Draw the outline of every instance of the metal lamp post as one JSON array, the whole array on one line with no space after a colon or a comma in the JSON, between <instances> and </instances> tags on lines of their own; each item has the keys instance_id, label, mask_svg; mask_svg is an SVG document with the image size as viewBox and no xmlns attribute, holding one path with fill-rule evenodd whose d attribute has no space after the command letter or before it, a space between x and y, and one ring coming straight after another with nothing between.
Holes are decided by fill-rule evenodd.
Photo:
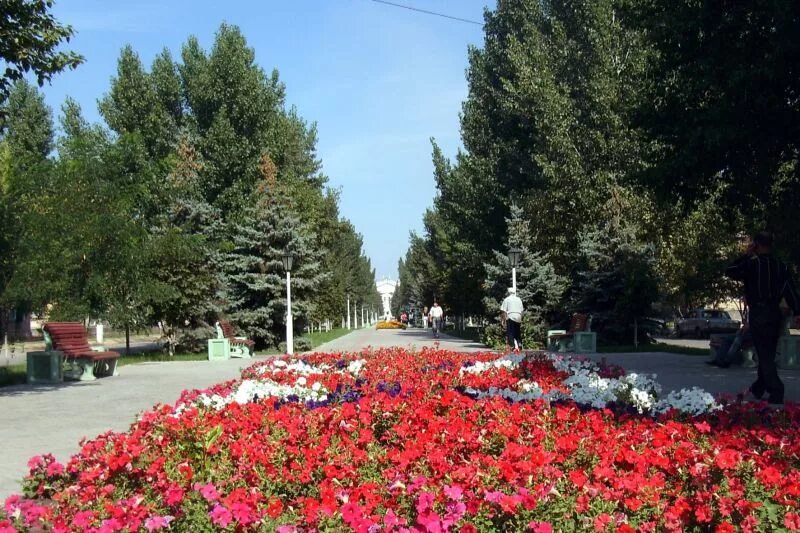
<instances>
[{"instance_id":1,"label":"metal lamp post","mask_svg":"<svg viewBox=\"0 0 800 533\"><path fill-rule=\"evenodd\" d=\"M351 328L350 308L350 304L349 293L347 296L347 313L346 326L349 331Z\"/></svg>"},{"instance_id":2,"label":"metal lamp post","mask_svg":"<svg viewBox=\"0 0 800 533\"><path fill-rule=\"evenodd\" d=\"M291 356L293 353L293 318L291 304L291 274L290 276L293 260L293 254L288 250L286 250L282 258L284 268L286 272L287 300L286 340L287 352Z\"/></svg>"},{"instance_id":3,"label":"metal lamp post","mask_svg":"<svg viewBox=\"0 0 800 533\"><path fill-rule=\"evenodd\" d=\"M522 250L518 248L510 248L508 254L509 259L512 269L512 286L515 293L516 293L516 268L519 264L521 259L522 254Z\"/></svg>"}]
</instances>

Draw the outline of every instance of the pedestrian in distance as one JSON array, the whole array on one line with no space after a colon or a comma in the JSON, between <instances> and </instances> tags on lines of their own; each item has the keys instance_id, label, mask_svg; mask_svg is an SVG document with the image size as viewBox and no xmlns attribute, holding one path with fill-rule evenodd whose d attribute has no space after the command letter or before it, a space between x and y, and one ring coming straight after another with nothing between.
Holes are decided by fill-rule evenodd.
<instances>
[{"instance_id":1,"label":"pedestrian in distance","mask_svg":"<svg viewBox=\"0 0 800 533\"><path fill-rule=\"evenodd\" d=\"M507 349L517 351L522 349L521 330L521 323L524 310L522 300L517 296L514 288L509 288L506 296L501 305L501 322L506 326L507 340Z\"/></svg>"},{"instance_id":2,"label":"pedestrian in distance","mask_svg":"<svg viewBox=\"0 0 800 533\"><path fill-rule=\"evenodd\" d=\"M443 310L435 300L430 310L430 315L432 323L433 333L435 338L439 338L439 333L441 330L442 326Z\"/></svg>"},{"instance_id":3,"label":"pedestrian in distance","mask_svg":"<svg viewBox=\"0 0 800 533\"><path fill-rule=\"evenodd\" d=\"M765 393L769 393L768 402L772 404L782 404L784 400L784 385L779 378L775 361L778 339L782 332L785 318L779 305L783 299L795 315L800 311L800 304L789 269L785 264L772 255L773 237L769 232L760 232L747 244L742 255L733 262L724 272L727 277L744 282L745 295L749 310L747 319L749 330L758 359L757 380L748 388L755 398L761 399Z\"/></svg>"},{"instance_id":4,"label":"pedestrian in distance","mask_svg":"<svg viewBox=\"0 0 800 533\"><path fill-rule=\"evenodd\" d=\"M429 310L427 306L425 306L423 310L422 318L423 320L423 328L426 329L428 328L429 318Z\"/></svg>"}]
</instances>

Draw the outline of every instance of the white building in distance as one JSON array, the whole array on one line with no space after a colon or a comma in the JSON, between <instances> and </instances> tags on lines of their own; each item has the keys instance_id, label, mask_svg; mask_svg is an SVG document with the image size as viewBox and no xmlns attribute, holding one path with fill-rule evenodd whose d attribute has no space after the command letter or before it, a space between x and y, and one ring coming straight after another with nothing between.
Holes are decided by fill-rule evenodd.
<instances>
[{"instance_id":1,"label":"white building in distance","mask_svg":"<svg viewBox=\"0 0 800 533\"><path fill-rule=\"evenodd\" d=\"M380 294L383 308L383 317L387 318L391 317L391 300L397 286L399 286L399 282L388 278L384 278L376 282L376 287L379 294Z\"/></svg>"}]
</instances>

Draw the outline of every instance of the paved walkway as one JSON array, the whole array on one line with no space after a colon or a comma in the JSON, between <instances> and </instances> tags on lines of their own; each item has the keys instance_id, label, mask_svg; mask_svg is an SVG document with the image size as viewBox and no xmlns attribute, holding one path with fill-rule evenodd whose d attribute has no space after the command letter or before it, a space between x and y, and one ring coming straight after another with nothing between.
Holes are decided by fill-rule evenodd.
<instances>
[{"instance_id":1,"label":"paved walkway","mask_svg":"<svg viewBox=\"0 0 800 533\"><path fill-rule=\"evenodd\" d=\"M665 353L636 353L634 354L594 354L589 357L598 361L604 357L608 362L622 366L629 372L637 372L657 375L657 380L663 387L663 392L696 386L714 394L731 394L744 393L756 377L756 368L731 367L724 370L704 364L710 357ZM800 403L800 369L780 369L779 374L785 385L785 400Z\"/></svg>"},{"instance_id":2,"label":"paved walkway","mask_svg":"<svg viewBox=\"0 0 800 533\"><path fill-rule=\"evenodd\" d=\"M0 388L0 500L19 490L19 482L26 472L26 463L31 456L51 452L62 462L79 449L79 441L85 437L91 438L108 430L125 431L136 418L137 414L152 407L155 403L174 403L183 389L204 388L219 382L239 377L241 368L253 363L248 360L235 359L221 362L194 361L190 362L144 363L121 367L119 376L88 382L70 382L49 386L22 385ZM753 378L754 370L742 369L718 370L703 364L704 357L654 353L597 355L633 371L657 373L666 390L696 385L712 392L737 392L745 389ZM406 331L361 329L319 347L317 351L353 351L368 346L376 347L401 346L407 348L438 345L444 349L467 351L486 350L481 344L444 336L436 342L427 330L411 329ZM781 374L787 386L787 399L800 402L800 371L782 370Z\"/></svg>"}]
</instances>

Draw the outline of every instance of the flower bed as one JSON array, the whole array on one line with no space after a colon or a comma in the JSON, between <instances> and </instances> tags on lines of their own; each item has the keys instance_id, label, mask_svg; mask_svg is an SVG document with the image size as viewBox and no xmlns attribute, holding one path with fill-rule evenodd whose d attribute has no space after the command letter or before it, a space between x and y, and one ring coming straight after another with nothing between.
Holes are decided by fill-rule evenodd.
<instances>
[{"instance_id":1,"label":"flower bed","mask_svg":"<svg viewBox=\"0 0 800 533\"><path fill-rule=\"evenodd\" d=\"M107 433L89 442L64 466L47 456L32 458L24 496L6 500L0 527L41 527L55 531L251 531L538 531L763 531L800 529L800 411L794 405L773 412L762 404L720 404L697 390L659 398L657 385L650 377L625 374L619 369L547 354L499 357L495 354L467 354L430 349L415 352L388 349L350 354L314 354L298 359L282 358L258 363L245 370L241 378L201 391L186 391L174 406L161 405L143 414L127 433Z\"/></svg>"},{"instance_id":2,"label":"flower bed","mask_svg":"<svg viewBox=\"0 0 800 533\"><path fill-rule=\"evenodd\" d=\"M388 321L379 321L376 326L376 330L389 329L406 329L406 325L398 321L394 320L390 320Z\"/></svg>"}]
</instances>

